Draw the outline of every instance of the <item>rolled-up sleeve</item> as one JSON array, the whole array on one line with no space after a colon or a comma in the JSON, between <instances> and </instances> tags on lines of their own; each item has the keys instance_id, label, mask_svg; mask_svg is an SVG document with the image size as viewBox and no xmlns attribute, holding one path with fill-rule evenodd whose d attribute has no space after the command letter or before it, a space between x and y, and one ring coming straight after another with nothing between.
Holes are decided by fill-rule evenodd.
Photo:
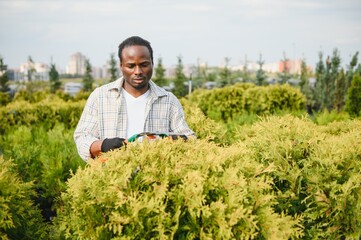
<instances>
[{"instance_id":1,"label":"rolled-up sleeve","mask_svg":"<svg viewBox=\"0 0 361 240\"><path fill-rule=\"evenodd\" d=\"M100 135L99 131L98 110L98 92L96 89L89 97L87 101L80 119L78 124L74 133L74 140L79 154L81 158L85 161L91 157L90 151L90 147L93 142L99 139L99 135Z\"/></svg>"}]
</instances>

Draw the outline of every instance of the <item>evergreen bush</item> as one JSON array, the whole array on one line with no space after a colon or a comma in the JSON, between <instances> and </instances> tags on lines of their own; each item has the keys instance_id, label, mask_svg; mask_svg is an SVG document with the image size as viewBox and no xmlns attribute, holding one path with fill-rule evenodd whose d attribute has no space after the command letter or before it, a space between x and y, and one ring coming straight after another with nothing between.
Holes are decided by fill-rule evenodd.
<instances>
[{"instance_id":1,"label":"evergreen bush","mask_svg":"<svg viewBox=\"0 0 361 240\"><path fill-rule=\"evenodd\" d=\"M34 185L30 182L22 182L14 169L14 163L10 160L6 160L0 155L0 238L3 239L47 239L49 235L49 226L44 221L38 208L34 203L32 199L36 194L32 187Z\"/></svg>"},{"instance_id":2,"label":"evergreen bush","mask_svg":"<svg viewBox=\"0 0 361 240\"><path fill-rule=\"evenodd\" d=\"M292 216L302 216L302 224L305 230L305 239L359 239L361 235L361 140L361 121L350 121L336 122L322 126L318 126L309 119L301 119L290 116L280 117L273 116L256 123L249 128L239 133L239 137L245 145L257 154L256 159L261 163L275 166L275 171L271 173L274 183L273 188L277 195L277 212L284 212Z\"/></svg>"},{"instance_id":3,"label":"evergreen bush","mask_svg":"<svg viewBox=\"0 0 361 240\"><path fill-rule=\"evenodd\" d=\"M48 130L43 127L39 127L35 126L31 127L23 126L9 130L6 135L1 137L0 147L0 151L5 159L12 159L15 164L13 168L19 175L22 181L27 182L34 182L33 187L36 191L36 195L32 197L40 207L46 220L50 221L54 214L53 209L56 202L56 199L65 188L65 182L70 176L70 171L75 172L79 167L85 165L78 155L73 139L73 129L65 129L63 125L58 124L53 129Z\"/></svg>"},{"instance_id":4,"label":"evergreen bush","mask_svg":"<svg viewBox=\"0 0 361 240\"><path fill-rule=\"evenodd\" d=\"M275 196L272 192L272 181L268 174L273 171L273 165L266 166L253 160L253 153L241 146L224 148L219 147L205 140L201 140L184 142L180 140L173 142L167 139L162 141L137 144L129 144L124 148L108 153L93 161L84 169L78 171L68 182L68 188L62 195L61 199L64 205L58 208L58 215L54 222L54 238L77 239L285 239L301 237L303 233L300 224L300 218L274 212Z\"/></svg>"}]
</instances>

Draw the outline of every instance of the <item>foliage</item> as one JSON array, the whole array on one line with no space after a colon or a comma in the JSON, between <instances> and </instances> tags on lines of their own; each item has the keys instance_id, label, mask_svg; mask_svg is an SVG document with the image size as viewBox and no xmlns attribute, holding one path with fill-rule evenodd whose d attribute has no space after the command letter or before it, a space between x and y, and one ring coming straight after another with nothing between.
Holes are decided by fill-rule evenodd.
<instances>
[{"instance_id":1,"label":"foliage","mask_svg":"<svg viewBox=\"0 0 361 240\"><path fill-rule=\"evenodd\" d=\"M276 113L280 111L296 111L304 109L306 100L303 94L299 90L294 88L287 84L283 85L274 85L263 87L257 87L248 89L243 96L244 110L249 113L262 114L270 114Z\"/></svg>"},{"instance_id":2,"label":"foliage","mask_svg":"<svg viewBox=\"0 0 361 240\"><path fill-rule=\"evenodd\" d=\"M197 104L204 113L213 120L226 122L239 117L240 115L245 113L250 114L270 114L282 111L297 111L305 108L305 98L300 91L288 85L258 86L248 83L239 83L234 85L210 90L198 90L192 93L189 97L190 101Z\"/></svg>"},{"instance_id":3,"label":"foliage","mask_svg":"<svg viewBox=\"0 0 361 240\"><path fill-rule=\"evenodd\" d=\"M32 104L26 101L16 101L10 103L4 107L0 107L0 133L3 133L8 130L15 126L26 125L24 126L40 125L50 129L57 123L63 123L66 128L74 128L79 120L81 114L85 103L84 101L75 102L71 102L67 103L57 98L53 99L45 99L42 101Z\"/></svg>"},{"instance_id":4,"label":"foliage","mask_svg":"<svg viewBox=\"0 0 361 240\"><path fill-rule=\"evenodd\" d=\"M186 89L185 84L186 77L183 72L183 67L182 58L183 57L179 56L177 58L178 63L177 63L175 76L174 83L174 89L171 91L178 97L182 97L186 95L187 93Z\"/></svg>"},{"instance_id":5,"label":"foliage","mask_svg":"<svg viewBox=\"0 0 361 240\"><path fill-rule=\"evenodd\" d=\"M0 92L0 107L2 106L6 106L7 104L11 102L10 95L8 93Z\"/></svg>"},{"instance_id":6,"label":"foliage","mask_svg":"<svg viewBox=\"0 0 361 240\"><path fill-rule=\"evenodd\" d=\"M259 60L257 62L259 66L259 68L256 73L256 82L258 86L261 86L266 84L266 74L264 70L262 68L265 62L266 61L262 60L262 54L260 54Z\"/></svg>"},{"instance_id":7,"label":"foliage","mask_svg":"<svg viewBox=\"0 0 361 240\"><path fill-rule=\"evenodd\" d=\"M31 82L36 79L33 78L37 77L35 75L36 73L35 64L31 56L29 56L28 59L27 63L28 65L27 73L26 78L27 76L27 81L31 83Z\"/></svg>"},{"instance_id":8,"label":"foliage","mask_svg":"<svg viewBox=\"0 0 361 240\"><path fill-rule=\"evenodd\" d=\"M326 125L332 122L337 121L345 121L350 119L350 117L348 113L346 112L339 112L335 110L332 110L330 113L327 109L323 109L325 110L316 113L314 117L314 122L319 125Z\"/></svg>"},{"instance_id":9,"label":"foliage","mask_svg":"<svg viewBox=\"0 0 361 240\"><path fill-rule=\"evenodd\" d=\"M225 88L217 88L210 90L198 90L193 92L189 97L190 101L191 101L198 105L205 115L214 120L219 121L226 121L233 118L241 113L242 113L243 98L242 97L246 89L254 87L254 84L236 84L236 85L224 87Z\"/></svg>"},{"instance_id":10,"label":"foliage","mask_svg":"<svg viewBox=\"0 0 361 240\"><path fill-rule=\"evenodd\" d=\"M91 74L92 72L92 67L89 59L86 59L85 62L85 71L84 75L82 79L83 87L84 91L90 91L94 88L93 87L94 80Z\"/></svg>"},{"instance_id":11,"label":"foliage","mask_svg":"<svg viewBox=\"0 0 361 240\"><path fill-rule=\"evenodd\" d=\"M77 156L77 152L72 137L73 133L72 129L68 130L62 125L57 124L54 128L49 130L42 127L32 126L27 127L23 126L10 130L2 137L1 141L0 148L5 159L14 159L15 164L14 168L23 182L28 182L33 181L37 195L32 196L40 206L44 217L49 221L53 215L52 210L54 206L56 198L60 196L60 192L65 189L65 181L70 177L70 170L75 171L84 162Z\"/></svg>"},{"instance_id":12,"label":"foliage","mask_svg":"<svg viewBox=\"0 0 361 240\"><path fill-rule=\"evenodd\" d=\"M346 91L346 81L345 74L343 69L341 69L338 74L338 76L335 80L335 88L333 102L333 109L334 109L339 112L342 110L345 104L344 99L345 99Z\"/></svg>"},{"instance_id":13,"label":"foliage","mask_svg":"<svg viewBox=\"0 0 361 240\"><path fill-rule=\"evenodd\" d=\"M20 179L18 174L15 170L15 164L10 160L6 160L0 155L0 238L3 239L47 239L48 235L48 227L43 220L40 211L37 206L34 205L32 198L36 195L34 190L32 189L33 183L29 182L24 182Z\"/></svg>"},{"instance_id":14,"label":"foliage","mask_svg":"<svg viewBox=\"0 0 361 240\"><path fill-rule=\"evenodd\" d=\"M283 84L287 83L290 78L291 80L290 67L290 61L286 56L286 55L284 51L283 56L284 56L282 60L281 61L283 66L283 70L278 75L279 81L282 85Z\"/></svg>"},{"instance_id":15,"label":"foliage","mask_svg":"<svg viewBox=\"0 0 361 240\"><path fill-rule=\"evenodd\" d=\"M334 49L331 59L328 55L324 65L323 60L323 55L321 52L319 55L319 61L316 68L316 85L318 101L321 109L327 108L328 110L332 109L335 102L334 95L336 88L336 82L338 77L340 77L339 74L340 62L341 64L340 54L338 50ZM344 87L346 85L342 83Z\"/></svg>"},{"instance_id":16,"label":"foliage","mask_svg":"<svg viewBox=\"0 0 361 240\"><path fill-rule=\"evenodd\" d=\"M162 87L167 85L167 79L165 77L165 71L166 71L164 67L163 66L162 62L162 58L160 57L159 56L157 65L154 70L155 70L155 75L152 79L158 86L162 86Z\"/></svg>"},{"instance_id":17,"label":"foliage","mask_svg":"<svg viewBox=\"0 0 361 240\"><path fill-rule=\"evenodd\" d=\"M222 143L225 141L224 137L224 133L220 124L213 120L205 116L201 109L195 104L184 98L180 99L184 110L186 121L189 127L195 132L198 139L206 139L210 141L213 141L217 143Z\"/></svg>"},{"instance_id":18,"label":"foliage","mask_svg":"<svg viewBox=\"0 0 361 240\"><path fill-rule=\"evenodd\" d=\"M57 238L98 239L144 239L286 239L302 236L302 229L298 224L301 219L274 212L275 197L271 191L272 185L268 173L273 171L273 166L263 166L250 157L254 154L241 146L226 148L220 148L204 140L183 142L164 140L162 141L139 144L128 144L127 148L114 151L103 156L108 160L104 163L99 159L92 162L83 170L79 170L69 181L67 190L62 196L63 205L59 210L54 225Z\"/></svg>"},{"instance_id":19,"label":"foliage","mask_svg":"<svg viewBox=\"0 0 361 240\"><path fill-rule=\"evenodd\" d=\"M55 64L51 64L50 70L49 72L50 90L51 93L54 93L60 89L61 85L61 84L58 71L57 72Z\"/></svg>"},{"instance_id":20,"label":"foliage","mask_svg":"<svg viewBox=\"0 0 361 240\"><path fill-rule=\"evenodd\" d=\"M4 92L5 93L9 91L10 89L8 85L9 84L9 80L7 74L7 65L4 64L3 59L0 55L0 92Z\"/></svg>"},{"instance_id":21,"label":"foliage","mask_svg":"<svg viewBox=\"0 0 361 240\"><path fill-rule=\"evenodd\" d=\"M355 69L358 63L358 56L359 52L357 52L352 56L349 66L348 64L348 69L346 73L346 79L347 77L346 86L346 92L351 85L352 80L356 70L358 69Z\"/></svg>"},{"instance_id":22,"label":"foliage","mask_svg":"<svg viewBox=\"0 0 361 240\"><path fill-rule=\"evenodd\" d=\"M279 117L270 116L248 128L244 127L239 133L240 145L247 145L250 151L256 152L255 158L261 163L275 166L276 170L270 174L274 183L273 188L277 195L277 212L284 212L292 216L302 216L302 225L305 231L305 239L359 239L361 235L361 137L361 121L348 121L336 122L323 126L317 126L309 120L289 116Z\"/></svg>"},{"instance_id":23,"label":"foliage","mask_svg":"<svg viewBox=\"0 0 361 240\"><path fill-rule=\"evenodd\" d=\"M109 67L108 72L110 75L110 80L109 80L110 82L115 81L118 77L118 71L117 66L116 62L117 63L115 59L115 55L113 52L110 56Z\"/></svg>"},{"instance_id":24,"label":"foliage","mask_svg":"<svg viewBox=\"0 0 361 240\"><path fill-rule=\"evenodd\" d=\"M220 71L219 75L218 86L221 87L227 86L232 84L231 73L229 64L230 60L230 58L226 58L228 57L224 58L224 66Z\"/></svg>"},{"instance_id":25,"label":"foliage","mask_svg":"<svg viewBox=\"0 0 361 240\"><path fill-rule=\"evenodd\" d=\"M345 110L351 115L354 116L361 116L361 77L359 74L355 74L352 80L350 88L349 88L347 93L346 108Z\"/></svg>"}]
</instances>

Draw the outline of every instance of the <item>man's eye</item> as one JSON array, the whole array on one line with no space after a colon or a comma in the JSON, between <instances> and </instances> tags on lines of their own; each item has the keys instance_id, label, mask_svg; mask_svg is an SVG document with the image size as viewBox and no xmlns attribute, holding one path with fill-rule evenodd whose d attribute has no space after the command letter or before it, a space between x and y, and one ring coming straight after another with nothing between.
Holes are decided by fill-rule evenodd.
<instances>
[{"instance_id":1,"label":"man's eye","mask_svg":"<svg viewBox=\"0 0 361 240\"><path fill-rule=\"evenodd\" d=\"M135 65L129 65L126 67L130 68L134 68Z\"/></svg>"},{"instance_id":2,"label":"man's eye","mask_svg":"<svg viewBox=\"0 0 361 240\"><path fill-rule=\"evenodd\" d=\"M144 67L148 67L149 65L149 63L142 63L141 66Z\"/></svg>"}]
</instances>

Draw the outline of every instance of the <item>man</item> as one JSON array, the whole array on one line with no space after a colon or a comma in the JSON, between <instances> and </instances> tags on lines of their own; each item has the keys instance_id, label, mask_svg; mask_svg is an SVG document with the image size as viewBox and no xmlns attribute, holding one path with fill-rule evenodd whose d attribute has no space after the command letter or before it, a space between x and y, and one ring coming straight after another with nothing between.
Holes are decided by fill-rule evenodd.
<instances>
[{"instance_id":1,"label":"man","mask_svg":"<svg viewBox=\"0 0 361 240\"><path fill-rule=\"evenodd\" d=\"M123 41L119 46L119 52L120 66L123 76L117 80L108 84L102 86L94 90L89 97L86 104L77 127L74 133L74 139L77 146L78 152L82 159L86 161L90 157L94 158L104 152L121 147L127 143L127 139L135 134L143 132L167 132L187 136L194 136L194 132L190 130L185 120L182 107L178 99L171 93L159 87L151 80L153 69L153 51L149 42L137 36L133 36Z\"/></svg>"}]
</instances>

